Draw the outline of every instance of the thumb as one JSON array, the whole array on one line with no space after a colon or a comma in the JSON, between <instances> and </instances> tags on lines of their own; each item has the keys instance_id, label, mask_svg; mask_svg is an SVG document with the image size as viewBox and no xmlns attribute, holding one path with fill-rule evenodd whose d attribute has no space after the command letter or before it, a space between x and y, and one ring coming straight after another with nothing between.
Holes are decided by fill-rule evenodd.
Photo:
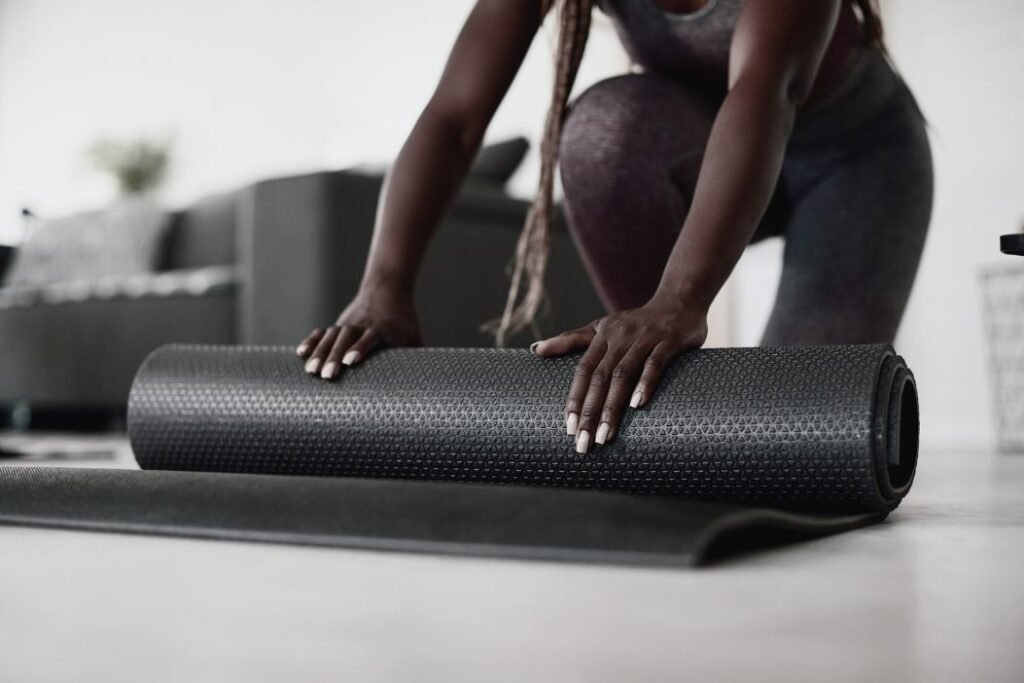
<instances>
[{"instance_id":1,"label":"thumb","mask_svg":"<svg viewBox=\"0 0 1024 683\"><path fill-rule=\"evenodd\" d=\"M530 346L532 353L542 357L553 357L588 348L596 334L596 325L592 323L586 326L565 332L557 336L536 342Z\"/></svg>"}]
</instances>

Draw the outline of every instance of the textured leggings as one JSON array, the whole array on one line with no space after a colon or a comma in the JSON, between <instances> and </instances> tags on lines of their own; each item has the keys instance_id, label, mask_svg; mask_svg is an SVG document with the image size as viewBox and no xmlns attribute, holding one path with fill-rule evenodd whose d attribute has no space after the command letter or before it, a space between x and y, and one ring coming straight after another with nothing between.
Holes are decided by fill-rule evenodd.
<instances>
[{"instance_id":1,"label":"textured leggings","mask_svg":"<svg viewBox=\"0 0 1024 683\"><path fill-rule=\"evenodd\" d=\"M895 337L916 273L930 218L932 199L932 165L924 123L911 94L877 52L862 54L836 93L798 113L777 187L753 240L779 236L785 238L784 263L775 303L761 344L770 345L891 342ZM685 217L718 103L674 80L651 74L631 74L606 80L591 87L574 102L562 137L561 172L569 223L591 279L609 312L642 305L654 292Z\"/></svg>"}]
</instances>

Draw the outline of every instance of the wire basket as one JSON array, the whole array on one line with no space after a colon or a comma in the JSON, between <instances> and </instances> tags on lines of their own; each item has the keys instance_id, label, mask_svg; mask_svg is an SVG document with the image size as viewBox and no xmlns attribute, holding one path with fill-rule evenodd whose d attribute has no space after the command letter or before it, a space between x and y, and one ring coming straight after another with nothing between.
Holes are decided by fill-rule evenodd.
<instances>
[{"instance_id":1,"label":"wire basket","mask_svg":"<svg viewBox=\"0 0 1024 683\"><path fill-rule=\"evenodd\" d=\"M999 449L1004 452L1024 453L1024 266L1011 266L985 269L981 274L984 303L984 317L987 334L989 362L997 423L997 434Z\"/></svg>"}]
</instances>

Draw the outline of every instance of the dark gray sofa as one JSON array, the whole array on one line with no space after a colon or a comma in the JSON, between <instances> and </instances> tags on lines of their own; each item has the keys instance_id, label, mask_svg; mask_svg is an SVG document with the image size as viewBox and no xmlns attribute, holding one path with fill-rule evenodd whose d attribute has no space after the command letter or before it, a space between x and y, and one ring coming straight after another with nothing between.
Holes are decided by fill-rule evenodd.
<instances>
[{"instance_id":1,"label":"dark gray sofa","mask_svg":"<svg viewBox=\"0 0 1024 683\"><path fill-rule=\"evenodd\" d=\"M329 324L353 295L360 280L371 234L382 177L376 173L344 170L261 181L234 192L208 197L174 214L159 271L114 282L49 287L29 300L0 288L0 408L31 405L32 409L123 409L135 368L154 347L171 342L238 344L294 344L314 326ZM508 197L499 186L469 182L458 197L430 249L419 278L416 299L427 343L436 346L487 346L493 341L477 327L501 312L508 281L506 269L528 206L526 202ZM543 335L585 323L602 312L562 221L559 217L554 228L548 283L550 307L537 323ZM525 332L512 341L519 346L533 340ZM10 253L0 252L0 277Z\"/></svg>"}]
</instances>

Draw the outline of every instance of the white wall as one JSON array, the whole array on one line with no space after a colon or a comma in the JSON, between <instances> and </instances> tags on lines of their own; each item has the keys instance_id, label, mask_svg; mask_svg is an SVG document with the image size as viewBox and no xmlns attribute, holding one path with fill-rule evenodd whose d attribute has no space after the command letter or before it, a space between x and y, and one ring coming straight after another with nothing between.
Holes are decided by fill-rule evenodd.
<instances>
[{"instance_id":1,"label":"white wall","mask_svg":"<svg viewBox=\"0 0 1024 683\"><path fill-rule=\"evenodd\" d=\"M934 439L950 444L992 441L994 430L986 362L978 272L985 264L1024 265L1020 258L998 255L998 235L1015 231L1024 223L1024 4L1017 0L987 0L970 4L951 0L894 0L887 15L896 62L915 89L933 131L937 189L933 225L914 295L902 328L901 351L913 360L919 376L927 425Z\"/></svg>"},{"instance_id":2,"label":"white wall","mask_svg":"<svg viewBox=\"0 0 1024 683\"><path fill-rule=\"evenodd\" d=\"M113 188L83 160L82 151L100 134L173 134L175 162L163 196L172 204L263 176L391 158L425 101L472 0L428 2L405 0L0 0L0 242L18 239L17 209L26 204L46 213L71 210L106 201ZM934 220L922 267L898 343L920 378L925 443L950 447L991 443L992 425L976 273L981 264L1011 258L997 256L997 234L1013 230L1024 220L1024 35L1024 4L1017 0L882 0L891 51L928 115L933 133L938 188ZM736 343L756 344L774 295L781 245L767 244L750 250L731 285ZM550 39L539 38L492 128L490 138L539 131L550 88ZM622 56L605 24L592 40L578 87L622 69ZM513 186L528 194L536 176L533 158Z\"/></svg>"},{"instance_id":3,"label":"white wall","mask_svg":"<svg viewBox=\"0 0 1024 683\"><path fill-rule=\"evenodd\" d=\"M916 284L896 347L910 362L919 381L922 405L922 438L927 445L952 448L992 444L994 432L977 270L990 263L1015 264L1014 257L998 255L998 235L1014 231L1024 223L1024 4L1018 0L988 0L972 3L955 0L881 0L887 40L897 66L914 91L930 123L936 169L936 197L932 226ZM757 342L775 292L763 283L778 281L781 243L756 246L745 257L735 280L734 327L740 344Z\"/></svg>"},{"instance_id":4,"label":"white wall","mask_svg":"<svg viewBox=\"0 0 1024 683\"><path fill-rule=\"evenodd\" d=\"M41 212L68 211L107 201L114 187L86 161L84 151L98 136L172 136L174 160L162 197L176 204L216 189L231 187L258 177L392 158L436 83L448 51L473 1L422 2L417 0L118 0L0 0L0 242L18 241L18 211L26 204ZM492 124L489 139L519 134L537 137L550 95L553 30L538 37L520 75ZM594 33L577 87L624 68L626 61L607 23ZM536 159L532 157L513 187L529 194L536 177Z\"/></svg>"}]
</instances>

